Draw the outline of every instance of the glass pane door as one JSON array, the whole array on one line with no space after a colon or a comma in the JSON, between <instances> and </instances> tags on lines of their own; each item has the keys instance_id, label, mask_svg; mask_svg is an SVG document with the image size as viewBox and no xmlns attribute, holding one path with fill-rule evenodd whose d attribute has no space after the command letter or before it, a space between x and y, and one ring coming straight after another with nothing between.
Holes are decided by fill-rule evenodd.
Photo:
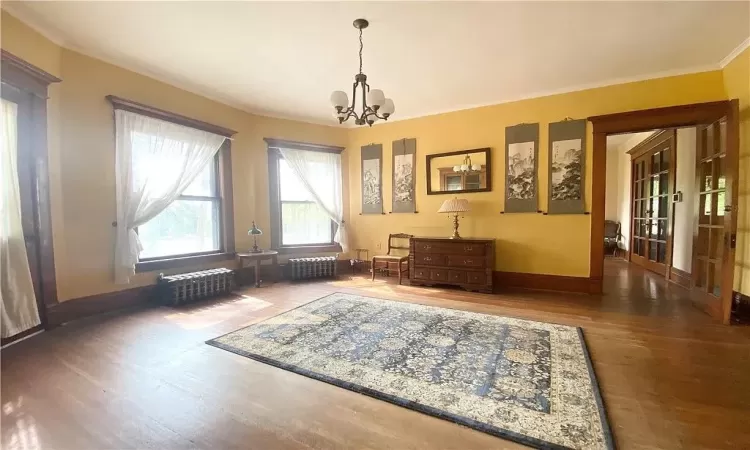
<instances>
[{"instance_id":1,"label":"glass pane door","mask_svg":"<svg viewBox=\"0 0 750 450\"><path fill-rule=\"evenodd\" d=\"M724 223L726 196L726 121L722 121L698 129L698 140L697 169L699 198L698 219L698 231L695 240L693 260L694 260L693 280L696 288L709 294L717 297L721 296L721 269L725 238Z\"/></svg>"},{"instance_id":2,"label":"glass pane door","mask_svg":"<svg viewBox=\"0 0 750 450\"><path fill-rule=\"evenodd\" d=\"M644 157L634 160L632 167L633 179L632 193L633 202L632 207L633 215L631 247L632 254L642 257L647 257L647 250L649 230L648 202L649 200L648 193L650 189L649 182L647 161Z\"/></svg>"}]
</instances>

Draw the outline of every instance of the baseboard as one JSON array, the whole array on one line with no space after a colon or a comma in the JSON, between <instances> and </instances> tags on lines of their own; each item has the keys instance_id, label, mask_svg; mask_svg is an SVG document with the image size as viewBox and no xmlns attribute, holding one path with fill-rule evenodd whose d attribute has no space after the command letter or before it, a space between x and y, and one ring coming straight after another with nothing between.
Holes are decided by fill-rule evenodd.
<instances>
[{"instance_id":1,"label":"baseboard","mask_svg":"<svg viewBox=\"0 0 750 450\"><path fill-rule=\"evenodd\" d=\"M61 302L55 305L48 307L47 312L48 326L53 327L58 326L64 323L91 316L148 304L157 285L146 286L99 294Z\"/></svg>"},{"instance_id":2,"label":"baseboard","mask_svg":"<svg viewBox=\"0 0 750 450\"><path fill-rule=\"evenodd\" d=\"M39 332L44 331L45 327L41 323L27 330L21 332L13 336L7 337L2 338L0 345L4 347L10 344L24 339Z\"/></svg>"},{"instance_id":3,"label":"baseboard","mask_svg":"<svg viewBox=\"0 0 750 450\"><path fill-rule=\"evenodd\" d=\"M670 275L668 278L669 281L690 290L691 284L691 273L672 267L670 269Z\"/></svg>"},{"instance_id":4,"label":"baseboard","mask_svg":"<svg viewBox=\"0 0 750 450\"><path fill-rule=\"evenodd\" d=\"M496 291L505 288L516 288L581 293L590 293L591 289L591 279L588 277L577 277L545 274L525 273L494 271L493 274L494 288Z\"/></svg>"}]
</instances>

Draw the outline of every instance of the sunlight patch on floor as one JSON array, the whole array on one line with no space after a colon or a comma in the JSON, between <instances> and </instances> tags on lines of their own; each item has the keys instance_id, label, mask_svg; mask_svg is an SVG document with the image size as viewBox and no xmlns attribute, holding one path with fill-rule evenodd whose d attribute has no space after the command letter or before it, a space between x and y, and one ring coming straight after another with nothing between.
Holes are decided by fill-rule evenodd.
<instances>
[{"instance_id":1,"label":"sunlight patch on floor","mask_svg":"<svg viewBox=\"0 0 750 450\"><path fill-rule=\"evenodd\" d=\"M240 295L239 298L223 301L216 303L209 303L205 306L193 309L179 310L171 310L176 312L165 315L165 318L183 328L191 330L205 328L235 317L240 313L245 313L258 311L273 306L270 302L247 295Z\"/></svg>"},{"instance_id":2,"label":"sunlight patch on floor","mask_svg":"<svg viewBox=\"0 0 750 450\"><path fill-rule=\"evenodd\" d=\"M22 411L23 401L22 395L15 403L11 401L3 403L3 436L2 449L7 450L37 450L41 449L36 428L35 419ZM15 425L7 425L15 421Z\"/></svg>"}]
</instances>

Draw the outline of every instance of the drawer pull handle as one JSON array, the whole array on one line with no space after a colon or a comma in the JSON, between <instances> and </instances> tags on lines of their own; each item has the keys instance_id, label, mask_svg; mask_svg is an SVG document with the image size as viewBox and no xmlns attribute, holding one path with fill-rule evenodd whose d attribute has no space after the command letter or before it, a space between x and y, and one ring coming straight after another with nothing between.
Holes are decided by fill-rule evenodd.
<instances>
[{"instance_id":1,"label":"drawer pull handle","mask_svg":"<svg viewBox=\"0 0 750 450\"><path fill-rule=\"evenodd\" d=\"M465 246L465 251L471 251L473 250L473 246Z\"/></svg>"},{"instance_id":2,"label":"drawer pull handle","mask_svg":"<svg viewBox=\"0 0 750 450\"><path fill-rule=\"evenodd\" d=\"M429 250L431 249L431 245L426 245L424 246L425 250Z\"/></svg>"},{"instance_id":3,"label":"drawer pull handle","mask_svg":"<svg viewBox=\"0 0 750 450\"><path fill-rule=\"evenodd\" d=\"M465 262L463 263L468 264L472 264L473 262L473 260L469 259L470 260L465 260Z\"/></svg>"},{"instance_id":4,"label":"drawer pull handle","mask_svg":"<svg viewBox=\"0 0 750 450\"><path fill-rule=\"evenodd\" d=\"M424 261L432 261L431 257L424 257Z\"/></svg>"}]
</instances>

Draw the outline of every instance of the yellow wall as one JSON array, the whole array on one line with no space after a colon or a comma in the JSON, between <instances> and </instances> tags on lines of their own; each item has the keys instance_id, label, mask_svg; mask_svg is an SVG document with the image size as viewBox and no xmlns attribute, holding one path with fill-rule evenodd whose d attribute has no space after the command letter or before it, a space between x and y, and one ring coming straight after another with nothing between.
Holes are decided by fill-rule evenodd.
<instances>
[{"instance_id":1,"label":"yellow wall","mask_svg":"<svg viewBox=\"0 0 750 450\"><path fill-rule=\"evenodd\" d=\"M496 239L496 270L576 276L589 276L590 218L585 215L500 214L503 208L504 132L506 126L522 123L540 123L539 181L540 207L546 210L547 176L547 124L569 117L578 118L624 111L726 99L721 70L606 87L515 102L354 129L349 134L350 217L349 221L354 239L353 248L368 248L372 252L385 247L388 233L405 232L417 235L449 236L451 228L448 218L435 213L448 194L426 196L425 155L456 150L486 147L492 147L493 191L462 195L470 201L472 210L461 223L461 235L469 237L488 237ZM418 214L360 215L360 147L371 143L383 143L385 155L390 154L391 141L402 138L417 138L417 157L416 198ZM391 159L386 156L384 160L383 194L387 212L391 201ZM587 165L586 207L590 210L591 188L591 166ZM589 124L587 143L587 162L591 159L592 137Z\"/></svg>"},{"instance_id":2,"label":"yellow wall","mask_svg":"<svg viewBox=\"0 0 750 450\"><path fill-rule=\"evenodd\" d=\"M250 114L143 76L66 49L61 49L3 11L2 16L2 48L64 80L50 90L50 122L59 129L50 130L50 175L53 188L51 195L58 295L61 301L153 283L156 273L137 274L128 286L116 286L112 280L113 241L114 231L111 224L115 219L114 125L112 108L104 96L112 94L232 129L238 132L232 145L235 234L237 249L249 248L252 244L246 233L254 219L263 230L269 230L267 150L263 137L271 137L342 146L346 144L346 129L269 118ZM263 246L270 246L270 233L265 233L260 241Z\"/></svg>"},{"instance_id":3,"label":"yellow wall","mask_svg":"<svg viewBox=\"0 0 750 450\"><path fill-rule=\"evenodd\" d=\"M739 99L740 121L739 189L738 210L738 229L734 289L739 291L746 295L750 295L750 48L748 48L726 66L723 70L723 79L727 97Z\"/></svg>"}]
</instances>

